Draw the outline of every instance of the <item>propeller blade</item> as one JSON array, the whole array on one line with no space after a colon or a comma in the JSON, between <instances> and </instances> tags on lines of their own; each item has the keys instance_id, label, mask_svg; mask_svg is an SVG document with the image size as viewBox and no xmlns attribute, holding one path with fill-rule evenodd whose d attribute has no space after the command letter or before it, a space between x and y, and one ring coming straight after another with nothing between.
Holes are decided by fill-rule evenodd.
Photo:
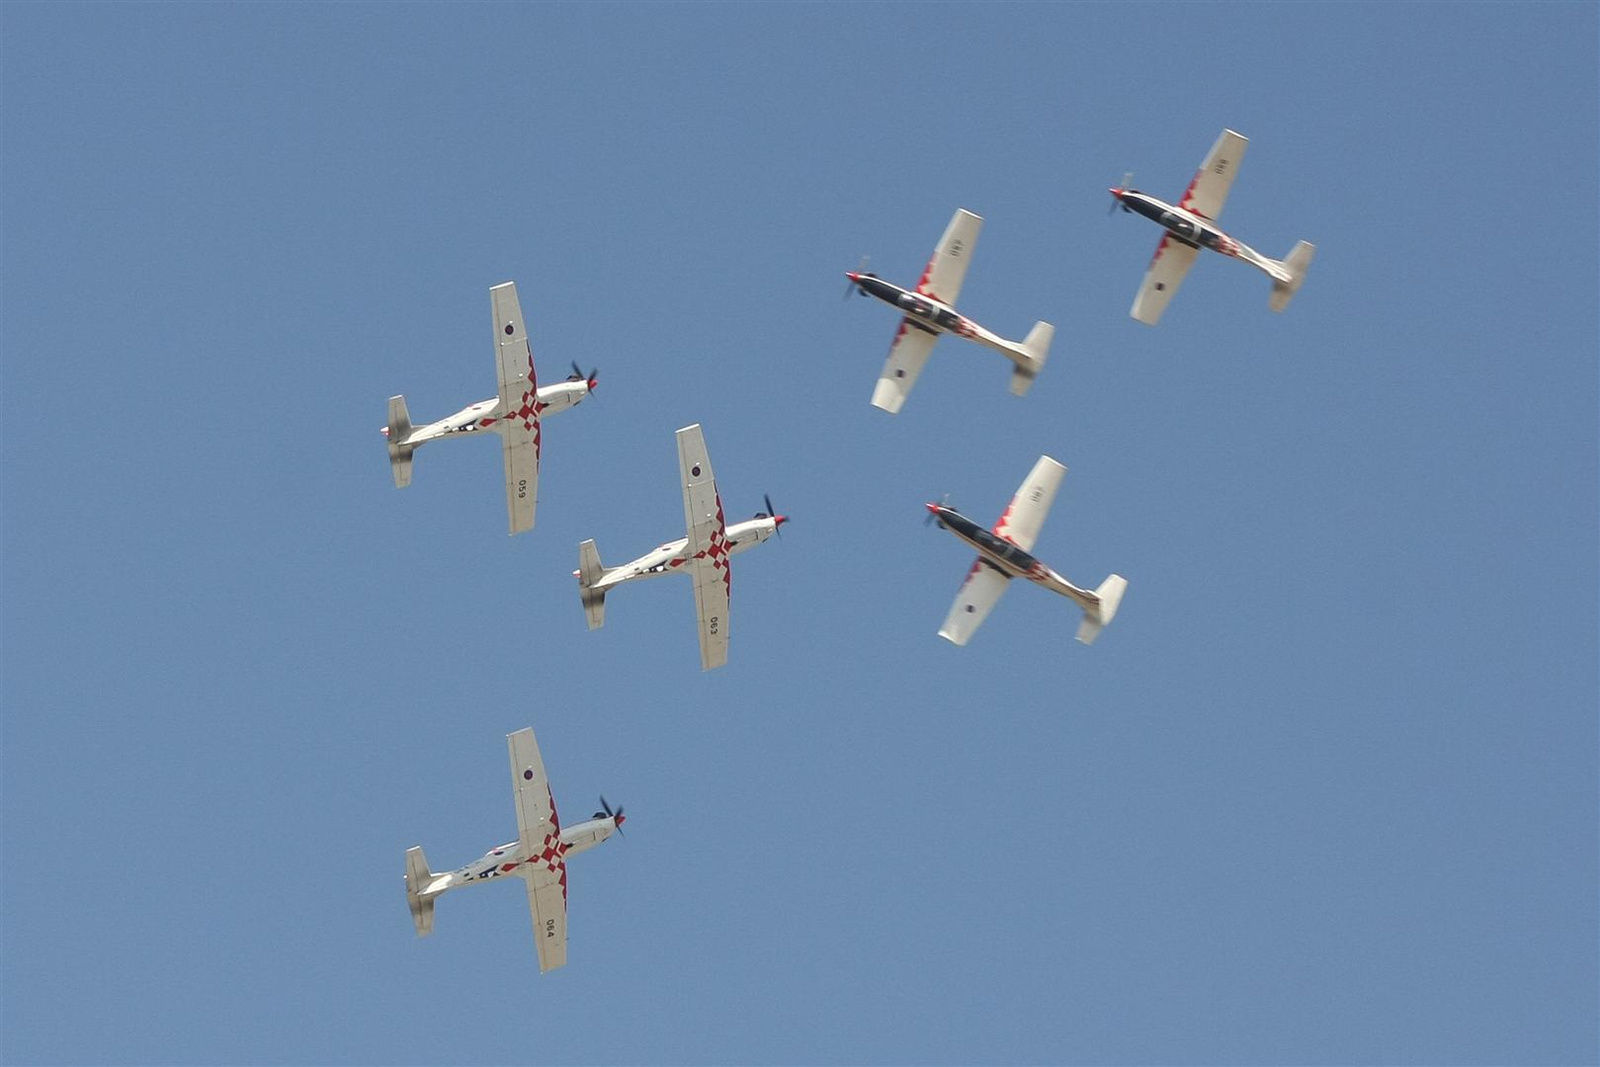
<instances>
[{"instance_id":1,"label":"propeller blade","mask_svg":"<svg viewBox=\"0 0 1600 1067\"><path fill-rule=\"evenodd\" d=\"M847 286L844 295L844 300L847 301L853 290L865 296L866 294L853 279L847 282ZM854 274L858 275L864 273L870 261L870 255L863 255Z\"/></svg>"},{"instance_id":2,"label":"propeller blade","mask_svg":"<svg viewBox=\"0 0 1600 1067\"><path fill-rule=\"evenodd\" d=\"M1115 188L1120 191L1125 191L1130 188L1133 172L1125 172L1121 180ZM1108 217L1115 212L1116 208L1122 203L1116 195L1113 195L1111 204L1108 210ZM1129 210L1127 209L1124 204L1124 210Z\"/></svg>"}]
</instances>

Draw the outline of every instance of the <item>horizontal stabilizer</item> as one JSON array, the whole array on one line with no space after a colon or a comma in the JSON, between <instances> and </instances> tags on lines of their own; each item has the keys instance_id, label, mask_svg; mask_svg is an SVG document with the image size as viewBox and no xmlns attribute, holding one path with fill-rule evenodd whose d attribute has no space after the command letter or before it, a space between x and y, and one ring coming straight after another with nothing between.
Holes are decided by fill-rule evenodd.
<instances>
[{"instance_id":1,"label":"horizontal stabilizer","mask_svg":"<svg viewBox=\"0 0 1600 1067\"><path fill-rule=\"evenodd\" d=\"M1283 312L1303 282L1306 272L1315 250L1315 246L1309 242L1299 241L1286 258L1277 264L1288 276L1287 282L1274 279L1268 304L1273 312Z\"/></svg>"},{"instance_id":2,"label":"horizontal stabilizer","mask_svg":"<svg viewBox=\"0 0 1600 1067\"><path fill-rule=\"evenodd\" d=\"M1085 644L1093 644L1105 626L1109 625L1116 615L1128 584L1126 579L1119 575L1113 574L1103 581L1095 591L1097 602L1094 608L1086 611L1077 633L1077 640Z\"/></svg>"},{"instance_id":3,"label":"horizontal stabilizer","mask_svg":"<svg viewBox=\"0 0 1600 1067\"><path fill-rule=\"evenodd\" d=\"M408 901L418 937L426 936L432 932L435 901L433 895L426 893L435 878L428 867L422 847L418 846L406 850L406 873L405 878Z\"/></svg>"},{"instance_id":4,"label":"horizontal stabilizer","mask_svg":"<svg viewBox=\"0 0 1600 1067\"><path fill-rule=\"evenodd\" d=\"M397 488L405 488L410 484L413 447L403 444L410 436L413 429L404 396L390 397L388 408L388 423L384 431L388 441L388 449L393 477Z\"/></svg>"},{"instance_id":5,"label":"horizontal stabilizer","mask_svg":"<svg viewBox=\"0 0 1600 1067\"><path fill-rule=\"evenodd\" d=\"M595 630L604 624L605 590L593 588L603 577L605 572L597 550L596 542L591 539L580 543L580 567L577 573L580 586L580 592L589 630Z\"/></svg>"},{"instance_id":6,"label":"horizontal stabilizer","mask_svg":"<svg viewBox=\"0 0 1600 1067\"><path fill-rule=\"evenodd\" d=\"M1047 360L1054 333L1054 325L1042 321L1036 323L1021 345L1024 360L1018 362L1013 372L1011 383L1011 394L1019 396L1025 395Z\"/></svg>"}]
</instances>

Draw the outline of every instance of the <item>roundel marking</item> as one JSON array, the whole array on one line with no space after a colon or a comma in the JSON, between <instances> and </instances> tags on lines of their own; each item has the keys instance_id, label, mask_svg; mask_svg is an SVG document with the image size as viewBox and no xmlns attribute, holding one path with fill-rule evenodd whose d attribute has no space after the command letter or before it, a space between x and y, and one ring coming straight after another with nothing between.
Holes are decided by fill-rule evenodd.
<instances>
[{"instance_id":1,"label":"roundel marking","mask_svg":"<svg viewBox=\"0 0 1600 1067\"><path fill-rule=\"evenodd\" d=\"M504 332L507 336L514 334L515 330L514 324L508 322L504 328Z\"/></svg>"},{"instance_id":2,"label":"roundel marking","mask_svg":"<svg viewBox=\"0 0 1600 1067\"><path fill-rule=\"evenodd\" d=\"M701 473L701 469L699 465L694 465L691 470L691 475L695 477L699 477Z\"/></svg>"},{"instance_id":3,"label":"roundel marking","mask_svg":"<svg viewBox=\"0 0 1600 1067\"><path fill-rule=\"evenodd\" d=\"M534 775L531 769L524 769L523 776L524 780L533 780Z\"/></svg>"}]
</instances>

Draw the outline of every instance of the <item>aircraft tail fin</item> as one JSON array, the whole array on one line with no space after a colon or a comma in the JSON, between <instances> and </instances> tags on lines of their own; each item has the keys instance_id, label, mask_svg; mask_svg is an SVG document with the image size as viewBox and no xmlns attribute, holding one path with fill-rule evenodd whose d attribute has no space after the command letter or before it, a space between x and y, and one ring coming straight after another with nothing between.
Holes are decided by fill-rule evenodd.
<instances>
[{"instance_id":1,"label":"aircraft tail fin","mask_svg":"<svg viewBox=\"0 0 1600 1067\"><path fill-rule=\"evenodd\" d=\"M404 488L410 484L414 447L402 444L412 433L412 426L404 396L398 395L390 398L388 408L388 424L383 431L387 438L392 474L397 488Z\"/></svg>"},{"instance_id":2,"label":"aircraft tail fin","mask_svg":"<svg viewBox=\"0 0 1600 1067\"><path fill-rule=\"evenodd\" d=\"M580 567L576 574L579 580L581 598L590 630L599 628L604 624L605 601L605 590L593 588L604 577L605 569L601 562L595 541L591 539L580 543Z\"/></svg>"},{"instance_id":3,"label":"aircraft tail fin","mask_svg":"<svg viewBox=\"0 0 1600 1067\"><path fill-rule=\"evenodd\" d=\"M1291 299L1301 286L1316 247L1308 241L1299 241L1283 261L1276 261L1277 265L1289 276L1287 281L1273 280L1269 304L1272 311L1281 312L1286 309Z\"/></svg>"},{"instance_id":4,"label":"aircraft tail fin","mask_svg":"<svg viewBox=\"0 0 1600 1067\"><path fill-rule=\"evenodd\" d=\"M1042 321L1036 323L1020 347L1024 358L1016 363L1011 380L1011 393L1017 396L1025 395L1040 372L1048 356L1054 332L1054 325Z\"/></svg>"},{"instance_id":5,"label":"aircraft tail fin","mask_svg":"<svg viewBox=\"0 0 1600 1067\"><path fill-rule=\"evenodd\" d=\"M428 866L423 850L419 845L408 849L406 853L406 871L405 880L409 907L412 915L418 936L422 937L432 933L435 897L427 891L435 878Z\"/></svg>"},{"instance_id":6,"label":"aircraft tail fin","mask_svg":"<svg viewBox=\"0 0 1600 1067\"><path fill-rule=\"evenodd\" d=\"M1086 610L1076 636L1077 640L1085 644L1092 644L1105 626L1109 625L1115 616L1128 584L1126 578L1112 573L1095 591L1097 603L1092 609Z\"/></svg>"}]
</instances>

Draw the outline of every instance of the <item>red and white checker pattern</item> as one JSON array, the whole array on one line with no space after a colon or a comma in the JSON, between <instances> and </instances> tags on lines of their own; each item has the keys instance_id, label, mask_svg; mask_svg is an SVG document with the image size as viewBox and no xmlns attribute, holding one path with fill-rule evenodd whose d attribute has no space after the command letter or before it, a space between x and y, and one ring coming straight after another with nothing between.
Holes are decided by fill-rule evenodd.
<instances>
[{"instance_id":1,"label":"red and white checker pattern","mask_svg":"<svg viewBox=\"0 0 1600 1067\"><path fill-rule=\"evenodd\" d=\"M486 429L498 421L511 420L520 421L525 431L532 432L536 458L542 454L542 428L539 416L547 405L538 400L536 375L530 347L528 358L527 384L520 398L520 406L498 416L481 419L478 424Z\"/></svg>"},{"instance_id":2,"label":"red and white checker pattern","mask_svg":"<svg viewBox=\"0 0 1600 1067\"><path fill-rule=\"evenodd\" d=\"M557 875L565 901L567 892L567 874L564 861L565 846L560 838L559 818L553 796L549 791L547 785L547 796L549 800L551 830L546 834L540 849L519 862L502 864L500 869L503 873L512 871L521 864L539 864L552 873Z\"/></svg>"},{"instance_id":3,"label":"red and white checker pattern","mask_svg":"<svg viewBox=\"0 0 1600 1067\"><path fill-rule=\"evenodd\" d=\"M1011 517L1016 507L1016 501L1014 497L997 521L991 532L997 536L1011 543L1016 543L1009 529Z\"/></svg>"},{"instance_id":4,"label":"red and white checker pattern","mask_svg":"<svg viewBox=\"0 0 1600 1067\"><path fill-rule=\"evenodd\" d=\"M696 553L693 558L710 560L714 568L720 571L728 594L731 595L730 543L727 538L723 507L719 491L716 495L716 528L712 531L708 547Z\"/></svg>"}]
</instances>

